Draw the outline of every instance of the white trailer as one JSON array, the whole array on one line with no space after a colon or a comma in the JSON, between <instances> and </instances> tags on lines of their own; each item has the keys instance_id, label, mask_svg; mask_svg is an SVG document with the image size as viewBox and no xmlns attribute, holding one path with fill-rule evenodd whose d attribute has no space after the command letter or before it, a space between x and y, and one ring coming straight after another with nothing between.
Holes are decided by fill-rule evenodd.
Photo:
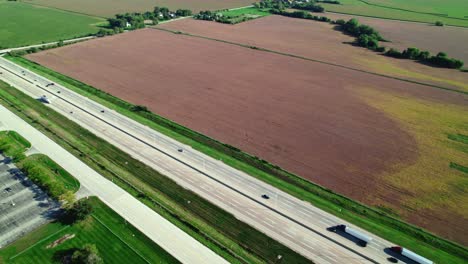
<instances>
[{"instance_id":1,"label":"white trailer","mask_svg":"<svg viewBox=\"0 0 468 264\"><path fill-rule=\"evenodd\" d=\"M372 238L369 236L355 229L353 229L345 225L341 225L337 226L337 229L342 231L346 233L351 235L356 238L359 239L360 243L359 244L365 247L366 245L372 241Z\"/></svg>"},{"instance_id":2,"label":"white trailer","mask_svg":"<svg viewBox=\"0 0 468 264\"><path fill-rule=\"evenodd\" d=\"M433 264L433 261L432 261L421 256L407 249L398 246L390 248L393 250L393 251L399 253L404 256L418 263L423 264Z\"/></svg>"}]
</instances>

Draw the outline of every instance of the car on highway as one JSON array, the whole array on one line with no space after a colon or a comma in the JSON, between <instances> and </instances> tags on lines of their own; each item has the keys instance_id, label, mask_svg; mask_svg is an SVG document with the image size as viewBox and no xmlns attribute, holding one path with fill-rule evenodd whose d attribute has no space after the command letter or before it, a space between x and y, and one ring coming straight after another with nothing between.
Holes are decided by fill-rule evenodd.
<instances>
[{"instance_id":1,"label":"car on highway","mask_svg":"<svg viewBox=\"0 0 468 264\"><path fill-rule=\"evenodd\" d=\"M264 193L261 197L265 199L270 199L269 195L265 194Z\"/></svg>"}]
</instances>

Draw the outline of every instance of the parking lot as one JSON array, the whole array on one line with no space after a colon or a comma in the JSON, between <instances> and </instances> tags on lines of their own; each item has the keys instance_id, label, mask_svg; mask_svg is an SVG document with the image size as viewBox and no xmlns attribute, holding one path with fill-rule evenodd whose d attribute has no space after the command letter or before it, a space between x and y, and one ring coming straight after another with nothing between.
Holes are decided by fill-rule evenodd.
<instances>
[{"instance_id":1,"label":"parking lot","mask_svg":"<svg viewBox=\"0 0 468 264\"><path fill-rule=\"evenodd\" d=\"M54 219L59 214L59 204L48 197L39 187L34 184L12 163L10 159L0 154L0 248L10 243L43 224Z\"/></svg>"}]
</instances>

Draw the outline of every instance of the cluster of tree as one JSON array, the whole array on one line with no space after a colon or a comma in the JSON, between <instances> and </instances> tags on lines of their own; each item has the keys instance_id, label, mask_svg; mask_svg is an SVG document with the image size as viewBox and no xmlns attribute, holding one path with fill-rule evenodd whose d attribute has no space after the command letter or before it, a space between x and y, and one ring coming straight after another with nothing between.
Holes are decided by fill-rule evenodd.
<instances>
[{"instance_id":1,"label":"cluster of tree","mask_svg":"<svg viewBox=\"0 0 468 264\"><path fill-rule=\"evenodd\" d=\"M395 49L391 49L386 52L385 55L392 57L405 59L409 59L416 60L433 65L439 67L448 68L459 69L464 66L464 62L460 60L448 57L446 53L440 51L436 56L431 56L430 52L426 51L421 51L416 48L408 48L402 52Z\"/></svg>"},{"instance_id":2,"label":"cluster of tree","mask_svg":"<svg viewBox=\"0 0 468 264\"><path fill-rule=\"evenodd\" d=\"M305 11L294 11L290 12L282 10L274 9L273 9L269 11L274 14L281 15L289 17L297 18L306 19L324 22L331 22L331 19L328 18L323 16L315 16Z\"/></svg>"},{"instance_id":3,"label":"cluster of tree","mask_svg":"<svg viewBox=\"0 0 468 264\"><path fill-rule=\"evenodd\" d=\"M286 0L262 0L259 2L254 3L254 7L259 8L266 9L266 8L283 11L286 8L292 8L309 11L314 12L323 12L324 8L316 3L320 2L316 0L303 1L299 0L294 0L290 1ZM323 2L329 2L327 1L320 1ZM328 1L331 2L336 2L334 1Z\"/></svg>"},{"instance_id":4,"label":"cluster of tree","mask_svg":"<svg viewBox=\"0 0 468 264\"><path fill-rule=\"evenodd\" d=\"M65 212L61 219L61 221L67 224L72 224L78 222L79 222L85 219L92 213L93 209L91 203L86 199L82 199L70 204L65 205Z\"/></svg>"},{"instance_id":5,"label":"cluster of tree","mask_svg":"<svg viewBox=\"0 0 468 264\"><path fill-rule=\"evenodd\" d=\"M115 18L108 18L109 27L114 30L113 31L114 34L122 31L125 29L131 30L145 27L145 20L151 20L152 24L156 24L160 21L162 21L184 16L191 16L193 11L186 9L179 9L174 12L170 10L166 7L155 7L152 12L148 11L143 13L133 13L119 14L115 15ZM100 30L99 35L103 36L112 34L112 31L107 30Z\"/></svg>"},{"instance_id":6,"label":"cluster of tree","mask_svg":"<svg viewBox=\"0 0 468 264\"><path fill-rule=\"evenodd\" d=\"M260 2L256 2L252 5L257 8L261 8L264 9L268 8L272 9L283 10L288 7L290 7L290 2L286 0L261 0Z\"/></svg>"},{"instance_id":7,"label":"cluster of tree","mask_svg":"<svg viewBox=\"0 0 468 264\"><path fill-rule=\"evenodd\" d=\"M194 16L195 19L211 21L228 24L233 24L235 23L232 19L231 17L223 15L220 11L212 11L206 10L208 11L202 11L198 14ZM240 20L236 21L237 23L242 22L247 20L247 18L244 19L246 20Z\"/></svg>"},{"instance_id":8,"label":"cluster of tree","mask_svg":"<svg viewBox=\"0 0 468 264\"><path fill-rule=\"evenodd\" d=\"M334 0L317 0L316 2L320 3L335 4L339 5L342 4L338 1Z\"/></svg>"},{"instance_id":9,"label":"cluster of tree","mask_svg":"<svg viewBox=\"0 0 468 264\"><path fill-rule=\"evenodd\" d=\"M354 18L347 21L340 19L334 22L336 24L340 26L339 28L346 33L355 37L356 37L356 43L360 46L368 48L372 50L380 51L384 51L386 49L383 47L379 47L379 42L384 40L378 31L371 27L367 25L359 24L357 19Z\"/></svg>"},{"instance_id":10,"label":"cluster of tree","mask_svg":"<svg viewBox=\"0 0 468 264\"><path fill-rule=\"evenodd\" d=\"M316 4L316 2L314 1L305 2L301 2L293 1L290 7L296 9L304 10L314 12L324 12L325 9L321 6Z\"/></svg>"},{"instance_id":11,"label":"cluster of tree","mask_svg":"<svg viewBox=\"0 0 468 264\"><path fill-rule=\"evenodd\" d=\"M54 253L54 258L55 262L58 262L64 264L99 264L103 263L103 261L99 254L97 247L93 244L86 244L81 248L73 248L65 250L61 250Z\"/></svg>"}]
</instances>

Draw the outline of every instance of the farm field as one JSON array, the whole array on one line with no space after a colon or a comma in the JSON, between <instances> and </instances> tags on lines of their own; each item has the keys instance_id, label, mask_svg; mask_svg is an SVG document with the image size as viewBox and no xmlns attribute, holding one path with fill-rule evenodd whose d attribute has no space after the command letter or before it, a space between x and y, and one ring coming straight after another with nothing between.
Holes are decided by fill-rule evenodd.
<instances>
[{"instance_id":1,"label":"farm field","mask_svg":"<svg viewBox=\"0 0 468 264\"><path fill-rule=\"evenodd\" d=\"M424 101L466 110L466 95L333 66L204 39L152 29L146 29L29 55L28 58L48 67L94 86L133 103L147 106L156 113L209 136L239 148L340 193L375 206L390 208L405 218L441 235L465 244L466 212L452 206L463 197L463 193L448 194L448 188L433 189L434 197L448 197L438 203L427 214L427 197L419 195L422 190L406 185L392 182L392 175L421 162L423 156L429 159L440 159L439 155L449 155L444 152L429 156L419 150L433 141L419 141L412 127L408 127L405 120L368 103L360 94L362 88L408 96ZM453 173L450 164L439 163L440 176ZM443 157L461 165L466 154L456 152L458 156ZM439 185L460 181L438 176ZM467 134L465 127L460 126L457 133ZM455 115L463 125L463 112ZM454 231L447 234L445 226L451 226ZM428 218L409 217L409 212L416 216L424 215ZM268 17L248 22L262 21Z\"/></svg>"},{"instance_id":2,"label":"farm field","mask_svg":"<svg viewBox=\"0 0 468 264\"><path fill-rule=\"evenodd\" d=\"M468 74L456 70L436 68L407 60L400 60L386 57L365 49L346 44L352 42L354 38L333 30L333 25L316 21L304 20L273 15L263 18L249 21L232 26L219 23L189 19L177 21L171 23L159 25L156 27L217 39L258 47L331 63L377 73L441 86L459 90L468 91ZM459 44L447 44L447 49L452 46L456 46L465 53L463 42ZM463 36L451 36L455 39L463 40L465 29L458 29L462 32L456 34ZM382 35L391 40L391 36L387 37L384 33ZM421 43L425 40L421 34ZM383 43L384 46L392 43ZM450 56L452 51L447 51Z\"/></svg>"},{"instance_id":3,"label":"farm field","mask_svg":"<svg viewBox=\"0 0 468 264\"><path fill-rule=\"evenodd\" d=\"M42 43L74 38L96 33L99 30L96 24L104 22L104 19L48 8L40 7L18 2L0 0L0 34L0 48L16 47Z\"/></svg>"},{"instance_id":4,"label":"farm field","mask_svg":"<svg viewBox=\"0 0 468 264\"><path fill-rule=\"evenodd\" d=\"M79 248L87 244L95 244L101 256L105 263L177 263L179 262L153 242L109 208L97 198L91 197L90 199L93 206L93 211L92 215L82 222L70 226L57 222L50 223L43 226L15 242L0 250L0 263L55 263L54 256L74 248ZM52 248L46 248L57 240L64 237L66 235L75 235L74 237Z\"/></svg>"},{"instance_id":5,"label":"farm field","mask_svg":"<svg viewBox=\"0 0 468 264\"><path fill-rule=\"evenodd\" d=\"M120 0L116 1L110 0L104 0L97 2L93 0L70 0L66 1L56 0L23 0L23 2L52 7L65 10L103 17L112 17L116 14L131 12L138 12L151 11L155 6L166 7L173 9L183 8L184 9L189 9L195 12L203 10L217 10L247 6L252 4L252 0L134 0L130 1L126 0Z\"/></svg>"},{"instance_id":6,"label":"farm field","mask_svg":"<svg viewBox=\"0 0 468 264\"><path fill-rule=\"evenodd\" d=\"M431 23L438 21L442 21L446 24L464 27L468 27L468 2L463 0L450 0L446 1L430 0L414 0L410 1L400 0L340 0L341 5L331 4L320 4L328 11L350 14L384 18L388 19L412 21Z\"/></svg>"}]
</instances>

